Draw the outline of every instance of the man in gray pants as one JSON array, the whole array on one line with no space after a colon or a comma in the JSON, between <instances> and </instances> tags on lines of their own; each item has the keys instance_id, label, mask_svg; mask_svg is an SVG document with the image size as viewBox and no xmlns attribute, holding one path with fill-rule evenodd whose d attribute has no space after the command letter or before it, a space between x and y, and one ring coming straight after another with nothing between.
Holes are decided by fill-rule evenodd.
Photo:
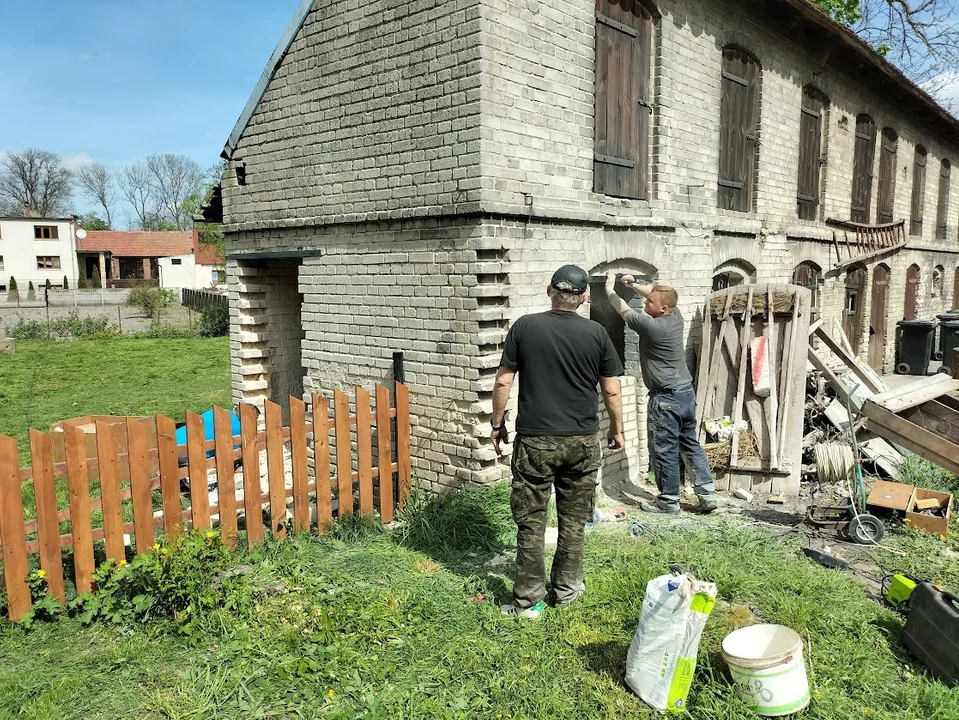
<instances>
[{"instance_id":1,"label":"man in gray pants","mask_svg":"<svg viewBox=\"0 0 959 720\"><path fill-rule=\"evenodd\" d=\"M685 361L683 341L684 320L677 304L678 298L675 289L666 285L637 285L632 275L623 275L621 282L646 299L642 312L631 309L615 291L615 273L607 272L605 288L610 304L639 336L640 363L644 382L649 392L649 400L647 417L651 465L659 491L657 503L641 503L644 511L662 514L678 514L680 510L680 471L681 455L686 457L694 474L694 488L703 511L712 513L718 506L714 483L704 450L698 441L696 419L696 400L692 385L692 378Z\"/></svg>"}]
</instances>

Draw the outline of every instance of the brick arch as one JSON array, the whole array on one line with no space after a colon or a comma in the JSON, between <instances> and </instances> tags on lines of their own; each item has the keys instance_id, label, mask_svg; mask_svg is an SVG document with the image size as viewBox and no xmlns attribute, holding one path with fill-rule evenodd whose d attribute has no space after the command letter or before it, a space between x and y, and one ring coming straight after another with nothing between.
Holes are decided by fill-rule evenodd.
<instances>
[{"instance_id":1,"label":"brick arch","mask_svg":"<svg viewBox=\"0 0 959 720\"><path fill-rule=\"evenodd\" d=\"M712 249L712 260L714 268L729 262L739 262L755 268L763 265L763 245L753 236L733 237L719 236L713 238Z\"/></svg>"},{"instance_id":2,"label":"brick arch","mask_svg":"<svg viewBox=\"0 0 959 720\"><path fill-rule=\"evenodd\" d=\"M587 238L583 267L592 268L591 272L598 272L600 267L604 273L608 269L620 269L614 264L629 262L642 263L658 269L668 267L670 263L668 246L662 237L643 230L599 230ZM637 269L639 265L633 265L632 269ZM636 258L642 257L643 261Z\"/></svg>"}]
</instances>

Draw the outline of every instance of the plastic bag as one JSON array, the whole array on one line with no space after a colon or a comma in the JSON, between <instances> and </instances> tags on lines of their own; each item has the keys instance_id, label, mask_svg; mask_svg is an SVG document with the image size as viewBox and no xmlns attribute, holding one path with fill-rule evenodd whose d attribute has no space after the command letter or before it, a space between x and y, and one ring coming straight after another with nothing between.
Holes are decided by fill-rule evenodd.
<instances>
[{"instance_id":1,"label":"plastic bag","mask_svg":"<svg viewBox=\"0 0 959 720\"><path fill-rule=\"evenodd\" d=\"M753 340L750 345L750 359L752 371L752 384L754 393L759 397L768 397L771 392L771 372L769 352L769 345L766 337L762 336Z\"/></svg>"},{"instance_id":2,"label":"plastic bag","mask_svg":"<svg viewBox=\"0 0 959 720\"><path fill-rule=\"evenodd\" d=\"M699 581L689 575L662 575L648 582L639 624L628 652L626 667L626 684L652 708L662 711L677 713L684 710L695 667L698 646L705 623L715 603L716 587L714 583Z\"/></svg>"}]
</instances>

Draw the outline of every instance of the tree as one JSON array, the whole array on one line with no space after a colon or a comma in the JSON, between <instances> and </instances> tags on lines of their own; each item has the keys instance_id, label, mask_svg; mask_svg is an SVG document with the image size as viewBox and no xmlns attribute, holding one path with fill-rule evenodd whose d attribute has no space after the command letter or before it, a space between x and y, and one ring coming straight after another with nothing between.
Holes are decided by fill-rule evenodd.
<instances>
[{"instance_id":1,"label":"tree","mask_svg":"<svg viewBox=\"0 0 959 720\"><path fill-rule=\"evenodd\" d=\"M949 81L955 81L959 63L959 25L953 21L950 0L813 0L817 5L835 20L849 27L915 82L924 86L933 95Z\"/></svg>"},{"instance_id":2,"label":"tree","mask_svg":"<svg viewBox=\"0 0 959 720\"><path fill-rule=\"evenodd\" d=\"M63 279L63 284L62 286L64 290L68 290L69 288L69 284L67 276L65 275Z\"/></svg>"},{"instance_id":3,"label":"tree","mask_svg":"<svg viewBox=\"0 0 959 720\"><path fill-rule=\"evenodd\" d=\"M44 287L46 291L48 291L52 289L52 284L49 278L47 278Z\"/></svg>"},{"instance_id":4,"label":"tree","mask_svg":"<svg viewBox=\"0 0 959 720\"><path fill-rule=\"evenodd\" d=\"M95 266L93 269L92 278L92 288L96 289L100 289L102 287L102 283L99 268Z\"/></svg>"},{"instance_id":5,"label":"tree","mask_svg":"<svg viewBox=\"0 0 959 720\"><path fill-rule=\"evenodd\" d=\"M33 282L29 280L28 285L28 295L27 300L33 302L31 301L36 301L36 291Z\"/></svg>"},{"instance_id":6,"label":"tree","mask_svg":"<svg viewBox=\"0 0 959 720\"><path fill-rule=\"evenodd\" d=\"M19 303L19 293L16 280L14 276L11 276L8 285L8 293L7 302L15 302Z\"/></svg>"},{"instance_id":7,"label":"tree","mask_svg":"<svg viewBox=\"0 0 959 720\"><path fill-rule=\"evenodd\" d=\"M78 215L78 224L84 229L90 231L103 231L112 229L110 224L97 216L98 215L92 214Z\"/></svg>"},{"instance_id":8,"label":"tree","mask_svg":"<svg viewBox=\"0 0 959 720\"><path fill-rule=\"evenodd\" d=\"M147 229L156 216L155 202L150 181L150 172L144 162L138 162L123 168L116 179L121 192L133 209L138 226L142 229Z\"/></svg>"},{"instance_id":9,"label":"tree","mask_svg":"<svg viewBox=\"0 0 959 720\"><path fill-rule=\"evenodd\" d=\"M198 163L187 156L168 153L159 155L151 155L147 157L146 164L150 177L150 184L162 218L172 223L176 230L187 230L193 227L192 217L185 211L185 204L190 197L201 190L203 182L203 172Z\"/></svg>"},{"instance_id":10,"label":"tree","mask_svg":"<svg viewBox=\"0 0 959 720\"><path fill-rule=\"evenodd\" d=\"M13 214L20 216L31 212L43 217L53 217L67 213L71 195L72 172L63 165L60 157L53 153L32 148L21 152L7 152L0 164L0 199Z\"/></svg>"},{"instance_id":11,"label":"tree","mask_svg":"<svg viewBox=\"0 0 959 720\"><path fill-rule=\"evenodd\" d=\"M115 195L113 176L105 166L99 163L95 163L80 168L77 172L77 182L84 195L89 199L98 203L105 210L107 229L111 228L113 223L111 209L114 203Z\"/></svg>"}]
</instances>

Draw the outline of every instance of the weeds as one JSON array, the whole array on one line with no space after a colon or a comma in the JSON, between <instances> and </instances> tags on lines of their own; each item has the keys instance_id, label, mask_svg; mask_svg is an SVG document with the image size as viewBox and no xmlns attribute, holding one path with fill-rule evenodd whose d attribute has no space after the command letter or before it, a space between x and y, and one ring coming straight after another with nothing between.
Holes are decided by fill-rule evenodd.
<instances>
[{"instance_id":1,"label":"weeds","mask_svg":"<svg viewBox=\"0 0 959 720\"><path fill-rule=\"evenodd\" d=\"M111 339L120 335L118 328L112 324L107 316L93 316L81 317L76 309L64 317L47 321L31 321L20 319L12 325L7 326L6 335L20 341L76 338L91 339Z\"/></svg>"}]
</instances>

